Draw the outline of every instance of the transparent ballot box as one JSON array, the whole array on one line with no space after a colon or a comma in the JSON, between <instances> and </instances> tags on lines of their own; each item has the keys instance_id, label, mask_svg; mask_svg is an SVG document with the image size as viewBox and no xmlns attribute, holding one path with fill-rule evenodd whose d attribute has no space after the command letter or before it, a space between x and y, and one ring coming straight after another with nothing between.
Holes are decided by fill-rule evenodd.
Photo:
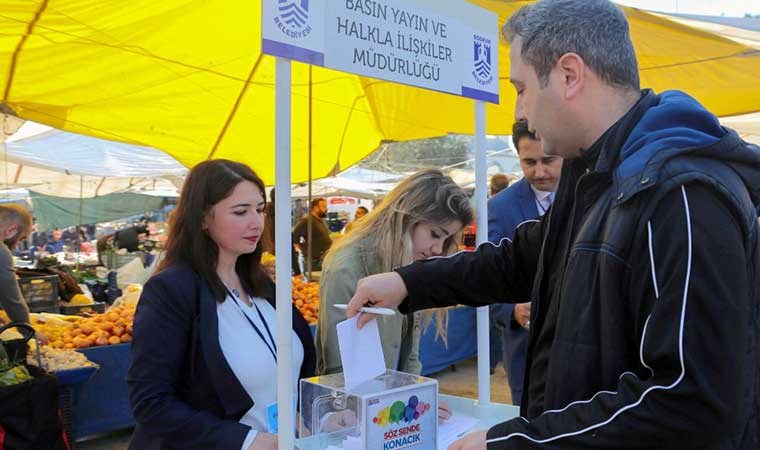
<instances>
[{"instance_id":1,"label":"transparent ballot box","mask_svg":"<svg viewBox=\"0 0 760 450\"><path fill-rule=\"evenodd\" d=\"M303 450L391 450L411 448L417 450L437 450L437 413L438 385L437 380L390 370L383 374L356 387L346 388L342 373L303 379L300 384L300 410L301 416L298 447Z\"/></svg>"}]
</instances>

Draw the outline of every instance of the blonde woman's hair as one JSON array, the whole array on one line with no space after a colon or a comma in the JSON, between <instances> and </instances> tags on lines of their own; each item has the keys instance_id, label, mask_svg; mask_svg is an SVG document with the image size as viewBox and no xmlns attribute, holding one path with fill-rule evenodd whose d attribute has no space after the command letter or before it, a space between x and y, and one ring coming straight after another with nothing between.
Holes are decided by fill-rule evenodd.
<instances>
[{"instance_id":1,"label":"blonde woman's hair","mask_svg":"<svg viewBox=\"0 0 760 450\"><path fill-rule=\"evenodd\" d=\"M373 237L373 247L364 251L373 253L379 258L381 271L386 272L414 262L412 239L412 233L416 225L423 222L442 225L455 220L460 221L462 228L473 220L473 212L467 195L452 179L436 169L428 169L417 172L400 183L369 213L357 221L350 232L334 243L325 257L324 265L328 266L333 259L338 259L347 248L352 248L365 239ZM441 336L445 343L448 317L446 310L437 310L435 316L437 329L436 338ZM461 233L457 232L445 240L442 254L447 255L456 251ZM431 322L429 314L423 317L423 328L427 328Z\"/></svg>"}]
</instances>

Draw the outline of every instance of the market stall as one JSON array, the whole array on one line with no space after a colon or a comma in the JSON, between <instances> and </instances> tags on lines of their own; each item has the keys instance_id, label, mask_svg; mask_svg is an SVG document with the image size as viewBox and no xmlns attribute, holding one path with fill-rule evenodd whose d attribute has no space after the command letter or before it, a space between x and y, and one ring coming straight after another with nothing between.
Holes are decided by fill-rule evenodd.
<instances>
[{"instance_id":1,"label":"market stall","mask_svg":"<svg viewBox=\"0 0 760 450\"><path fill-rule=\"evenodd\" d=\"M91 376L61 391L68 394L68 411L71 416L67 424L67 430L75 439L130 427L134 424L127 394L126 375L130 360L130 347L133 317L140 288L134 285L116 304L103 313L87 313L83 316L41 313L32 315L32 323L35 329L45 334L50 340L49 345L43 347L43 354L55 355L58 361L67 361L66 365L54 364L43 364L49 371L65 375L58 371L95 365L97 369ZM77 362L72 355L84 355Z\"/></svg>"}]
</instances>

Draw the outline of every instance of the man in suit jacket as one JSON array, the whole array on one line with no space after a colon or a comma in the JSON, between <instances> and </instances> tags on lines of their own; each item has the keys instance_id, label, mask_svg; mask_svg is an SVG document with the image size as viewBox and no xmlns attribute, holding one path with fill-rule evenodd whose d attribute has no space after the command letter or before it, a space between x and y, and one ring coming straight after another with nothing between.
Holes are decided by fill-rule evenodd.
<instances>
[{"instance_id":1,"label":"man in suit jacket","mask_svg":"<svg viewBox=\"0 0 760 450\"><path fill-rule=\"evenodd\" d=\"M488 227L489 241L497 245L504 238L512 239L516 229L524 222L534 220L543 215L550 206L559 182L562 165L562 158L544 154L540 142L530 130L525 122L518 122L513 125L512 139L519 156L523 178L489 200L488 205ZM504 367L508 375L513 403L519 405L522 394L528 331L530 324L530 302L520 304L502 304L492 306L492 314L497 322L504 328L502 345Z\"/></svg>"}]
</instances>

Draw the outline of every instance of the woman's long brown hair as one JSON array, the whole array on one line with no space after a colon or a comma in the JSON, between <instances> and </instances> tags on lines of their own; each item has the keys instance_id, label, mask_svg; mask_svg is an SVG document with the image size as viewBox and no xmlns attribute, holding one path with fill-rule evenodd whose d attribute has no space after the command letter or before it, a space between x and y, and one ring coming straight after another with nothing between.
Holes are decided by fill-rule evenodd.
<instances>
[{"instance_id":1,"label":"woman's long brown hair","mask_svg":"<svg viewBox=\"0 0 760 450\"><path fill-rule=\"evenodd\" d=\"M217 301L223 302L228 292L216 272L219 251L217 245L202 227L203 221L214 205L228 197L239 183L246 181L256 184L265 200L265 187L263 182L250 167L244 164L228 160L219 159L201 162L192 169L186 178L176 208L170 215L168 238L164 257L158 268L158 272L177 264L187 264L208 283ZM262 249L259 244L254 252L238 256L236 264L236 272L244 289L254 296L263 297L269 294L270 279L260 265Z\"/></svg>"}]
</instances>

